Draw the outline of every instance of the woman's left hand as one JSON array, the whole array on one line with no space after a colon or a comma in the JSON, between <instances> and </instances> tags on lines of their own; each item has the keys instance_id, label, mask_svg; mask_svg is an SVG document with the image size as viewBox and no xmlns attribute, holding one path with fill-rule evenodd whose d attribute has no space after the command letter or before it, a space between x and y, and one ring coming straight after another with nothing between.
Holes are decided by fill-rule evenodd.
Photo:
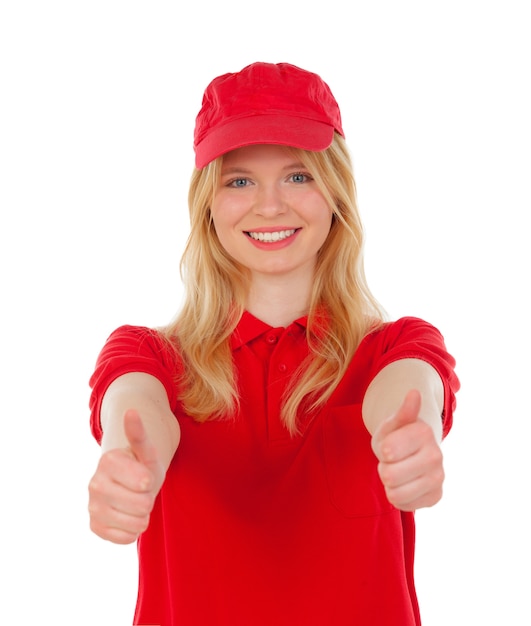
<instances>
[{"instance_id":1,"label":"woman's left hand","mask_svg":"<svg viewBox=\"0 0 531 626\"><path fill-rule=\"evenodd\" d=\"M380 424L372 437L372 448L379 461L379 474L390 502L399 509L406 511L412 511L420 508L433 506L441 499L444 479L443 458L442 452L432 427L419 417L421 398L417 391L411 390L406 396L401 406L395 414Z\"/></svg>"}]
</instances>

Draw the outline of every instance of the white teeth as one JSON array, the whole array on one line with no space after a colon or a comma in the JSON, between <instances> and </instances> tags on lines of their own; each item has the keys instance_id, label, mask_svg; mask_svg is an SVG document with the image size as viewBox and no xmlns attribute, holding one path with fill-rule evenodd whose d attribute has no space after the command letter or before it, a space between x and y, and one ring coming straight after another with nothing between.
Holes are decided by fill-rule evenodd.
<instances>
[{"instance_id":1,"label":"white teeth","mask_svg":"<svg viewBox=\"0 0 531 626\"><path fill-rule=\"evenodd\" d=\"M282 240L287 238L293 235L296 231L296 229L292 229L288 230L279 231L271 232L248 232L248 235L252 238L258 241L265 242L274 242Z\"/></svg>"}]
</instances>

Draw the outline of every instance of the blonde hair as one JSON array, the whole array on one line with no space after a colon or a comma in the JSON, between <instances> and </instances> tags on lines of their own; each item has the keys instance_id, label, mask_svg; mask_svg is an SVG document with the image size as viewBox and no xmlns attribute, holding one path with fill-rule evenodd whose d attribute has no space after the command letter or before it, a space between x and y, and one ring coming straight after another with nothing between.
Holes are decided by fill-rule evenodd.
<instances>
[{"instance_id":1,"label":"blonde hair","mask_svg":"<svg viewBox=\"0 0 531 626\"><path fill-rule=\"evenodd\" d=\"M350 156L343 138L336 134L332 145L324 152L293 151L313 177L333 212L332 226L328 236L318 255L308 313L307 338L310 350L309 356L292 378L283 403L281 418L291 434L298 433L298 416L300 412L311 413L323 405L337 386L364 336L384 320L385 314L367 286L363 265L363 230L357 207L355 183ZM228 255L218 240L210 213L210 206L218 184L222 161L221 157L200 170L194 170L189 191L191 230L181 261L181 274L185 287L185 299L182 309L173 322L163 329L164 336L175 345L183 362L183 372L179 381L181 399L188 414L199 421L233 415L238 407L238 392L229 339L244 310L244 304L250 282L249 272Z\"/></svg>"}]
</instances>

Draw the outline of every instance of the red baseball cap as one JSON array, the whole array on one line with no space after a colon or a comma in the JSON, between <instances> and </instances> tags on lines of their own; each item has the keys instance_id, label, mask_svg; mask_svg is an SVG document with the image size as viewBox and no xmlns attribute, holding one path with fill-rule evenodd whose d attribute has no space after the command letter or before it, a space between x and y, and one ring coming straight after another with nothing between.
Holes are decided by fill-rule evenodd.
<instances>
[{"instance_id":1,"label":"red baseball cap","mask_svg":"<svg viewBox=\"0 0 531 626\"><path fill-rule=\"evenodd\" d=\"M339 107L328 85L316 74L287 63L273 63L256 62L235 73L228 73L214 79L205 90L201 109L197 117L194 135L195 165L199 170L216 158L236 148L256 144L269 144L284 145L312 151L322 151L331 145L335 130L344 137Z\"/></svg>"}]
</instances>

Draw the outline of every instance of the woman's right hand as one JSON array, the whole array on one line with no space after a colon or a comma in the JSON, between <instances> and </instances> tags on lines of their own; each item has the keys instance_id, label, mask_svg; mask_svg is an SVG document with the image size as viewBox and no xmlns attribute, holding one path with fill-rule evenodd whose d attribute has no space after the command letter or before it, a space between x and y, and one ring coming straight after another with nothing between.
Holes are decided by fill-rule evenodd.
<instances>
[{"instance_id":1,"label":"woman's right hand","mask_svg":"<svg viewBox=\"0 0 531 626\"><path fill-rule=\"evenodd\" d=\"M163 483L165 475L164 467L158 456L156 449L147 436L144 426L137 411L130 409L125 412L123 426L129 447L111 449L102 454L95 473L89 483L89 502L90 528L97 535L104 539L120 544L128 544L134 542L148 527L151 512L157 495Z\"/></svg>"}]
</instances>

